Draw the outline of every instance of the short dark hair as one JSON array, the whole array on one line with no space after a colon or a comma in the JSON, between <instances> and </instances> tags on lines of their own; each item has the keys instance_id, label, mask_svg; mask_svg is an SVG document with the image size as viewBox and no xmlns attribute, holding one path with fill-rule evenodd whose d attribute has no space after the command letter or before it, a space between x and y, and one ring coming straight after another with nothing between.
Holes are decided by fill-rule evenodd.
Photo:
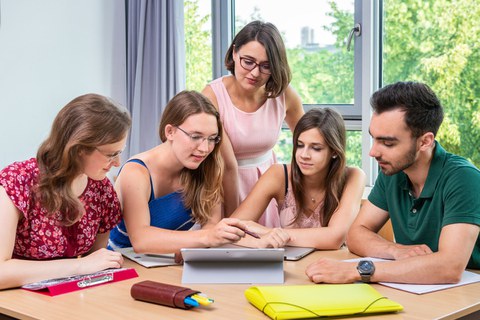
<instances>
[{"instance_id":1,"label":"short dark hair","mask_svg":"<svg viewBox=\"0 0 480 320\"><path fill-rule=\"evenodd\" d=\"M280 33L276 27L271 23L259 21L252 21L240 30L234 38L225 55L225 63L226 69L234 75L235 73L234 68L233 51L237 52L244 45L252 41L257 41L264 46L271 68L271 74L265 86L265 90L268 97L278 97L288 86L291 80L291 71L289 67L284 43Z\"/></svg>"},{"instance_id":2,"label":"short dark hair","mask_svg":"<svg viewBox=\"0 0 480 320\"><path fill-rule=\"evenodd\" d=\"M432 132L435 137L443 120L444 116L443 108L439 100L431 88L427 84L416 82L396 82L380 89L373 94L370 100L371 105L375 113L380 114L384 112L399 109L405 112L405 121L407 126L412 132L412 137L418 137L428 132Z\"/></svg>"}]
</instances>

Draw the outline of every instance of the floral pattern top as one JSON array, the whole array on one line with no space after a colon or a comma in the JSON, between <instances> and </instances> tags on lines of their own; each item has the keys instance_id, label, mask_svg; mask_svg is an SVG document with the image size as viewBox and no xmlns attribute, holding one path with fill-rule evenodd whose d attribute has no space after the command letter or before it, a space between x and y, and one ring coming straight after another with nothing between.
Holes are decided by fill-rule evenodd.
<instances>
[{"instance_id":1,"label":"floral pattern top","mask_svg":"<svg viewBox=\"0 0 480 320\"><path fill-rule=\"evenodd\" d=\"M47 216L47 212L41 205L35 196L34 189L38 182L39 169L35 158L20 162L15 162L0 171L0 184L19 211L23 213L23 218L18 222L13 254L13 258L34 259L46 259L72 257L87 253L92 247L98 233L105 233L112 229L121 220L121 214L119 200L108 177L100 181L89 179L86 187L79 199L84 205L86 211L79 221L68 227L59 224L62 213L58 212L51 216Z\"/></svg>"}]
</instances>

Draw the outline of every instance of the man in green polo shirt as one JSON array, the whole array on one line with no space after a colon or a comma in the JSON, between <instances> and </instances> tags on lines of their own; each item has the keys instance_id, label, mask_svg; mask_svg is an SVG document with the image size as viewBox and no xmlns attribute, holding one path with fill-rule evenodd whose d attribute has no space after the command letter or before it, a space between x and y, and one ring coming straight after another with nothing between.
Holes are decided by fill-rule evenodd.
<instances>
[{"instance_id":1,"label":"man in green polo shirt","mask_svg":"<svg viewBox=\"0 0 480 320\"><path fill-rule=\"evenodd\" d=\"M383 88L374 93L371 99L373 111L370 127L373 144L369 154L376 159L381 170L367 201L363 205L348 234L347 241L349 250L357 255L395 260L390 262L372 262L367 259L357 263L320 259L307 267L306 273L313 282L344 283L359 281L370 282L394 282L428 284L459 282L465 268L480 269L480 170L465 159L447 152L434 138L443 120L443 109L434 92L426 84L411 82L399 82ZM387 241L376 233L391 218L396 242Z\"/></svg>"}]
</instances>

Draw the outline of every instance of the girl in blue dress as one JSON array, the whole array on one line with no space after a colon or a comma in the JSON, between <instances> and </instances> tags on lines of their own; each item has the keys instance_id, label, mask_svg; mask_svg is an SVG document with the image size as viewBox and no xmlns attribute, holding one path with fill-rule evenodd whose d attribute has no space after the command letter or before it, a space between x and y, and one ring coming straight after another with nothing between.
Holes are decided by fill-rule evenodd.
<instances>
[{"instance_id":1,"label":"girl in blue dress","mask_svg":"<svg viewBox=\"0 0 480 320\"><path fill-rule=\"evenodd\" d=\"M123 210L123 218L120 224L112 230L109 243L110 248L132 247L136 253L167 253L178 252L181 248L196 247L214 247L238 241L244 236L245 224L238 219L229 218L221 219L223 164L219 150L221 142L222 125L218 113L209 100L196 91L183 91L175 96L166 106L160 124L159 133L162 143L154 148L134 156L124 165L116 181L115 185Z\"/></svg>"}]
</instances>

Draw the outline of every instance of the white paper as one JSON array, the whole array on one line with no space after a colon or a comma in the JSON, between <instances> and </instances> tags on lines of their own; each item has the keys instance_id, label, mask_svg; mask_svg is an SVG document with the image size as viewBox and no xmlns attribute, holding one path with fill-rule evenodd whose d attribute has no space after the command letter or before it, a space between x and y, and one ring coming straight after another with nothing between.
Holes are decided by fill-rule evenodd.
<instances>
[{"instance_id":1,"label":"white paper","mask_svg":"<svg viewBox=\"0 0 480 320\"><path fill-rule=\"evenodd\" d=\"M400 290L409 292L417 294L422 294L442 290L450 288L464 285L477 282L480 282L480 274L479 274L465 270L462 275L461 279L458 283L452 284L434 284L430 285L428 284L408 284L388 282L379 282L379 284L390 287ZM358 261L362 260L381 261L389 262L390 260L375 258L368 257L364 258L360 258L345 260L346 261Z\"/></svg>"},{"instance_id":2,"label":"white paper","mask_svg":"<svg viewBox=\"0 0 480 320\"><path fill-rule=\"evenodd\" d=\"M156 255L152 254L143 254L135 253L132 247L126 248L115 248L114 250L120 253L129 259L147 268L164 266L179 265L175 261L174 253L168 254L160 254Z\"/></svg>"}]
</instances>

